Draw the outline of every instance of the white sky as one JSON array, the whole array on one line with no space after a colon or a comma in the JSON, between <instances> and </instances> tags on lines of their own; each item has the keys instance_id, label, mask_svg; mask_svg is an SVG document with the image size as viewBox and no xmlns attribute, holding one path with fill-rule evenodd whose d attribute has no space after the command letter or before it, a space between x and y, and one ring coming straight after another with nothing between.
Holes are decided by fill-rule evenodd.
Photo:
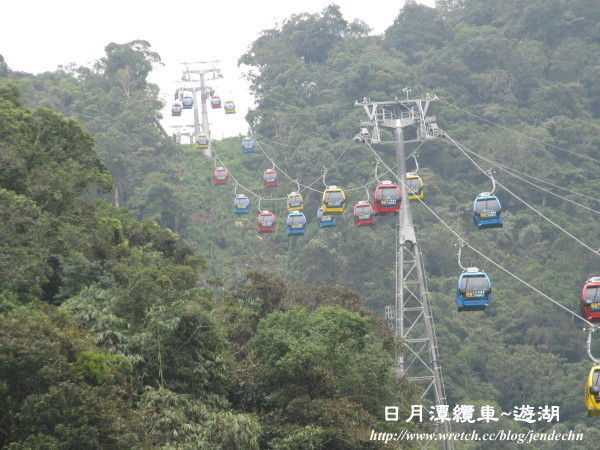
<instances>
[{"instance_id":1,"label":"white sky","mask_svg":"<svg viewBox=\"0 0 600 450\"><path fill-rule=\"evenodd\" d=\"M12 70L33 73L56 70L59 65L75 64L89 66L105 55L104 47L111 42L122 44L138 39L147 40L151 45L151 50L159 54L165 66L154 70L149 80L160 86L162 97L168 102L164 114L163 126L169 131L172 124L188 125L193 123L193 110L184 110L182 117L172 118L170 112L173 96L184 67L181 62L209 61L218 60L223 79L207 84L213 87L222 100L232 97L236 104L237 114L225 116L222 109L208 110L212 137L217 139L246 133L248 128L243 118L253 102L236 62L263 30L272 28L295 13L315 13L332 3L339 5L344 18L349 21L360 19L373 29L372 34L380 34L394 22L405 0L303 0L299 2L282 0L173 0L165 2L133 0L51 0L11 0L1 7L3 18L0 28L0 53ZM418 0L418 2L433 7L435 0Z\"/></svg>"}]
</instances>

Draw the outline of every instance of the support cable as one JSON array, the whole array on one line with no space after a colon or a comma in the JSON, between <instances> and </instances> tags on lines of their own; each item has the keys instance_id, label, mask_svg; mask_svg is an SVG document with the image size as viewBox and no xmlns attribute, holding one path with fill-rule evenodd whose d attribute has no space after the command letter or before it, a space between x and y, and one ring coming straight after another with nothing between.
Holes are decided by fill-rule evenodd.
<instances>
[{"instance_id":1,"label":"support cable","mask_svg":"<svg viewBox=\"0 0 600 450\"><path fill-rule=\"evenodd\" d=\"M461 145L466 152L472 155L476 156L489 163L495 166L499 169L520 180L544 192L571 203L577 206L600 215L600 211L594 209L562 196L552 191L535 184L514 173L516 173L533 179L539 182L547 184L556 189L561 189L569 193L587 198L596 201L600 201L600 199L576 192L534 177L519 171L500 164L490 159L476 153Z\"/></svg>"},{"instance_id":2,"label":"support cable","mask_svg":"<svg viewBox=\"0 0 600 450\"><path fill-rule=\"evenodd\" d=\"M477 254L510 276L515 279L557 306L585 323L590 327L596 329L598 326L570 310L535 287L498 263L497 263L486 255L469 244L449 225L423 201L418 198L416 199L444 226L461 242L462 242ZM376 155L376 151L367 143L367 144ZM397 180L401 183L402 183L402 180Z\"/></svg>"},{"instance_id":3,"label":"support cable","mask_svg":"<svg viewBox=\"0 0 600 450\"><path fill-rule=\"evenodd\" d=\"M553 225L561 231L566 234L574 240L590 251L596 255L600 255L600 252L597 250L592 248L576 237L552 220L536 209L501 183L497 182L497 184L514 197L520 201L538 215ZM482 169L466 152L459 143L458 143L453 139L445 132L444 133L446 138L452 142L478 169L488 176L485 170Z\"/></svg>"},{"instance_id":4,"label":"support cable","mask_svg":"<svg viewBox=\"0 0 600 450\"><path fill-rule=\"evenodd\" d=\"M234 175L228 169L229 176L233 179L234 183L234 192L236 196L237 186L238 186L255 197L260 200L271 201L282 200L286 200L286 198L265 198L261 196L252 190L246 187L240 183ZM224 163L221 159L216 151L213 151L215 156L221 163L223 167L226 167Z\"/></svg>"},{"instance_id":5,"label":"support cable","mask_svg":"<svg viewBox=\"0 0 600 450\"><path fill-rule=\"evenodd\" d=\"M535 138L529 136L523 133L516 131L493 122L489 120L479 116L469 111L456 106L439 98L438 99L439 101L460 111L468 114L476 118L489 124L509 132L525 138L532 141L554 149L558 150L595 162L600 163L600 160L584 155L547 143Z\"/></svg>"}]
</instances>

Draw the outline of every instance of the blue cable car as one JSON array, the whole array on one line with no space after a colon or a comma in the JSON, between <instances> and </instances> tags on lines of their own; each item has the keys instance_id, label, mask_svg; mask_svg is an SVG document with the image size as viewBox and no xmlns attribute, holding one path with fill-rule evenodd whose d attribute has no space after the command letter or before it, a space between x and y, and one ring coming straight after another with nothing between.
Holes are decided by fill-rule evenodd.
<instances>
[{"instance_id":1,"label":"blue cable car","mask_svg":"<svg viewBox=\"0 0 600 450\"><path fill-rule=\"evenodd\" d=\"M492 289L490 280L486 273L475 267L469 267L459 276L457 287L457 299L458 311L483 311L490 302Z\"/></svg>"},{"instance_id":2,"label":"blue cable car","mask_svg":"<svg viewBox=\"0 0 600 450\"><path fill-rule=\"evenodd\" d=\"M193 97L189 95L184 95L182 98L182 103L183 109L192 109L193 107Z\"/></svg>"},{"instance_id":3,"label":"blue cable car","mask_svg":"<svg viewBox=\"0 0 600 450\"><path fill-rule=\"evenodd\" d=\"M474 200L473 209L473 220L478 229L497 228L503 227L502 208L499 198L489 193L482 193Z\"/></svg>"},{"instance_id":4,"label":"blue cable car","mask_svg":"<svg viewBox=\"0 0 600 450\"><path fill-rule=\"evenodd\" d=\"M323 209L324 208L320 207L317 212L317 220L319 227L323 228L330 227L334 227L336 224L336 218L333 216L324 213Z\"/></svg>"},{"instance_id":5,"label":"blue cable car","mask_svg":"<svg viewBox=\"0 0 600 450\"><path fill-rule=\"evenodd\" d=\"M255 151L255 143L254 139L250 137L247 137L242 140L242 149L244 153L256 152Z\"/></svg>"},{"instance_id":6,"label":"blue cable car","mask_svg":"<svg viewBox=\"0 0 600 450\"><path fill-rule=\"evenodd\" d=\"M346 201L344 191L336 186L330 186L323 191L322 200L322 206L324 213L328 214L337 215L341 215L345 207Z\"/></svg>"},{"instance_id":7,"label":"blue cable car","mask_svg":"<svg viewBox=\"0 0 600 450\"><path fill-rule=\"evenodd\" d=\"M304 234L306 230L307 222L305 215L303 213L294 211L294 212L289 213L286 223L286 230L289 235L300 235Z\"/></svg>"},{"instance_id":8,"label":"blue cable car","mask_svg":"<svg viewBox=\"0 0 600 450\"><path fill-rule=\"evenodd\" d=\"M238 214L245 213L249 213L250 209L250 200L247 196L243 195L236 195L236 196L234 200L234 212Z\"/></svg>"}]
</instances>

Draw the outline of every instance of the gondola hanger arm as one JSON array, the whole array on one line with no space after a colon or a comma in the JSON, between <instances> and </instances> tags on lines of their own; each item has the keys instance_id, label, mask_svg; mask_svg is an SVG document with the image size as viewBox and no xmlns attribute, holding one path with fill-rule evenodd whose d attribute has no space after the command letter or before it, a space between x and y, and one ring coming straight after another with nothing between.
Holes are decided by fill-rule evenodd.
<instances>
[{"instance_id":1,"label":"gondola hanger arm","mask_svg":"<svg viewBox=\"0 0 600 450\"><path fill-rule=\"evenodd\" d=\"M495 191L496 185L493 174L496 173L490 168L489 170L484 173L491 179L492 183L493 184L492 189L489 193L489 195L493 195L494 191Z\"/></svg>"},{"instance_id":2,"label":"gondola hanger arm","mask_svg":"<svg viewBox=\"0 0 600 450\"><path fill-rule=\"evenodd\" d=\"M589 357L595 364L600 365L600 359L596 358L592 355L591 348L591 337L593 332L597 330L597 326L591 326L586 329L583 329L588 331L587 343L586 344L586 349Z\"/></svg>"},{"instance_id":3,"label":"gondola hanger arm","mask_svg":"<svg viewBox=\"0 0 600 450\"><path fill-rule=\"evenodd\" d=\"M419 169L418 158L418 154L414 153L413 156L415 163L416 167L413 173L416 175L417 174Z\"/></svg>"},{"instance_id":4,"label":"gondola hanger arm","mask_svg":"<svg viewBox=\"0 0 600 450\"><path fill-rule=\"evenodd\" d=\"M461 240L459 240L459 243L455 244L454 245L459 247L458 252L458 264L459 266L462 270L464 273L466 270L466 268L462 265L461 260L462 248L468 245L467 243Z\"/></svg>"},{"instance_id":5,"label":"gondola hanger arm","mask_svg":"<svg viewBox=\"0 0 600 450\"><path fill-rule=\"evenodd\" d=\"M381 184L381 181L378 176L378 166L380 162L379 158L374 161L375 169L375 179L376 179L378 184Z\"/></svg>"}]
</instances>

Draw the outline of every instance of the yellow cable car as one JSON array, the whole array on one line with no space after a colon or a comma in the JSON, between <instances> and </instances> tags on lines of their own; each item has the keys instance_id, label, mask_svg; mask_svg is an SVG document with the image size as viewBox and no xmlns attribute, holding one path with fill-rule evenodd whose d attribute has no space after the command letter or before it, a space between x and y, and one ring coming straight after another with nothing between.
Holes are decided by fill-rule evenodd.
<instances>
[{"instance_id":1,"label":"yellow cable car","mask_svg":"<svg viewBox=\"0 0 600 450\"><path fill-rule=\"evenodd\" d=\"M410 200L424 199L424 185L422 179L417 174L413 173L407 173L407 187L409 201Z\"/></svg>"},{"instance_id":2,"label":"yellow cable car","mask_svg":"<svg viewBox=\"0 0 600 450\"><path fill-rule=\"evenodd\" d=\"M197 135L196 140L196 148L205 149L203 148L208 148L209 144L209 139L207 134L202 133Z\"/></svg>"},{"instance_id":3,"label":"yellow cable car","mask_svg":"<svg viewBox=\"0 0 600 450\"><path fill-rule=\"evenodd\" d=\"M323 192L322 199L322 205L323 211L325 215L338 215L342 214L346 204L344 191L336 186L330 186Z\"/></svg>"},{"instance_id":4,"label":"yellow cable car","mask_svg":"<svg viewBox=\"0 0 600 450\"><path fill-rule=\"evenodd\" d=\"M234 114L236 113L235 104L233 101L229 100L230 101L225 101L224 106L225 115L226 114Z\"/></svg>"},{"instance_id":5,"label":"yellow cable car","mask_svg":"<svg viewBox=\"0 0 600 450\"><path fill-rule=\"evenodd\" d=\"M587 416L600 416L600 365L595 365L597 366L593 366L589 373L585 389L585 394L587 409Z\"/></svg>"},{"instance_id":6,"label":"yellow cable car","mask_svg":"<svg viewBox=\"0 0 600 450\"><path fill-rule=\"evenodd\" d=\"M304 204L303 199L300 193L295 192L291 192L287 197L287 208L290 212L295 211L299 211L303 209Z\"/></svg>"}]
</instances>

